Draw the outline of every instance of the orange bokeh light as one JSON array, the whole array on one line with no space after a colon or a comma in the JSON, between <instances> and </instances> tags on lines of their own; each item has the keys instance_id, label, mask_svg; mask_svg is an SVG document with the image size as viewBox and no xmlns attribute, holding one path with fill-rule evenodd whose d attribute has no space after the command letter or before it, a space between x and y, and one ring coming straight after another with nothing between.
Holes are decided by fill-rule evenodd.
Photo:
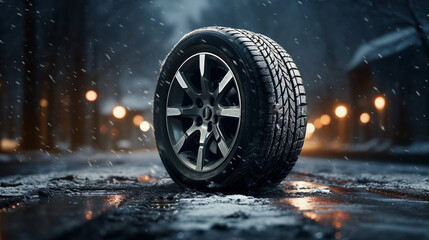
<instances>
[{"instance_id":1,"label":"orange bokeh light","mask_svg":"<svg viewBox=\"0 0 429 240\"><path fill-rule=\"evenodd\" d=\"M323 127L323 125L320 119L316 119L314 122L314 125L316 129L319 129Z\"/></svg>"},{"instance_id":2,"label":"orange bokeh light","mask_svg":"<svg viewBox=\"0 0 429 240\"><path fill-rule=\"evenodd\" d=\"M135 115L133 118L133 124L136 126L140 126L140 125L144 120L143 116L139 115Z\"/></svg>"},{"instance_id":3,"label":"orange bokeh light","mask_svg":"<svg viewBox=\"0 0 429 240\"><path fill-rule=\"evenodd\" d=\"M142 122L141 122L140 126L140 130L144 132L150 131L149 130L151 126L149 122L148 121L144 121Z\"/></svg>"},{"instance_id":4,"label":"orange bokeh light","mask_svg":"<svg viewBox=\"0 0 429 240\"><path fill-rule=\"evenodd\" d=\"M347 108L343 105L339 105L341 106L336 107L335 112L336 116L340 118L344 118L347 114L348 112Z\"/></svg>"},{"instance_id":5,"label":"orange bokeh light","mask_svg":"<svg viewBox=\"0 0 429 240\"><path fill-rule=\"evenodd\" d=\"M121 119L125 117L126 113L126 109L122 106L116 106L113 110L112 112L114 117L118 119Z\"/></svg>"},{"instance_id":6,"label":"orange bokeh light","mask_svg":"<svg viewBox=\"0 0 429 240\"><path fill-rule=\"evenodd\" d=\"M96 100L98 96L97 94L94 90L90 90L86 92L85 96L88 101L94 101Z\"/></svg>"},{"instance_id":7,"label":"orange bokeh light","mask_svg":"<svg viewBox=\"0 0 429 240\"><path fill-rule=\"evenodd\" d=\"M365 124L369 122L370 120L370 116L369 114L365 112L366 113L362 113L360 116L360 119L361 123Z\"/></svg>"},{"instance_id":8,"label":"orange bokeh light","mask_svg":"<svg viewBox=\"0 0 429 240\"><path fill-rule=\"evenodd\" d=\"M40 98L39 104L40 106L45 108L46 107L48 106L48 101L46 99L42 98L41 100Z\"/></svg>"},{"instance_id":9,"label":"orange bokeh light","mask_svg":"<svg viewBox=\"0 0 429 240\"><path fill-rule=\"evenodd\" d=\"M384 109L386 102L385 103L385 98L381 96L377 97L374 101L374 104L377 109L380 110Z\"/></svg>"},{"instance_id":10,"label":"orange bokeh light","mask_svg":"<svg viewBox=\"0 0 429 240\"><path fill-rule=\"evenodd\" d=\"M320 119L322 124L326 126L327 125L329 125L331 121L331 117L327 114L323 114L325 115L322 115Z\"/></svg>"}]
</instances>

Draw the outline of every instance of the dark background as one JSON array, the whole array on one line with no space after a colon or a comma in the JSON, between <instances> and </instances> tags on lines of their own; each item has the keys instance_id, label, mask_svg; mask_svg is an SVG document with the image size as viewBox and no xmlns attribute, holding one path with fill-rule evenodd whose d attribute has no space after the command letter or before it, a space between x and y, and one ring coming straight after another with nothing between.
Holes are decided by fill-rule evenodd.
<instances>
[{"instance_id":1,"label":"dark background","mask_svg":"<svg viewBox=\"0 0 429 240\"><path fill-rule=\"evenodd\" d=\"M186 33L200 27L215 25L243 28L267 35L282 45L292 56L300 69L306 86L310 127L303 153L350 154L381 154L385 156L429 156L429 2L422 0L377 0L336 1L332 0L268 1L221 0L217 1L186 0L182 1L114 1L0 0L0 152L17 152L31 150L54 152L84 150L129 151L137 149L151 149L155 147L152 129L144 132L133 121L134 116L140 115L152 125L151 103L161 62L173 45ZM125 118L118 119L111 115L116 105L124 106L127 110ZM338 105L344 105L348 111L344 118L337 117L334 112ZM87 101L84 96L88 90L96 90L98 97L94 102ZM380 109L376 109L374 102L376 97L382 97L386 104ZM359 121L362 113L368 113L370 120L365 124ZM325 114L332 120L324 125L320 123L320 117Z\"/></svg>"}]
</instances>

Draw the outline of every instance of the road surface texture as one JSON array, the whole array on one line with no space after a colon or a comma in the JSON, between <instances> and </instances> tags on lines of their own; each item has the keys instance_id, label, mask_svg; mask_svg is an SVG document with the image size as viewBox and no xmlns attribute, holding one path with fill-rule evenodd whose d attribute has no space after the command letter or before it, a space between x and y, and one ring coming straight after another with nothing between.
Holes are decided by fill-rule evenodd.
<instances>
[{"instance_id":1,"label":"road surface texture","mask_svg":"<svg viewBox=\"0 0 429 240\"><path fill-rule=\"evenodd\" d=\"M353 161L345 159L309 158L301 157L293 171L278 188L265 192L228 195L220 193L205 193L182 189L168 177L156 152L139 152L135 153L76 153L65 155L49 155L38 153L10 156L0 155L0 239L217 239L420 239L429 239L429 166L377 161Z\"/></svg>"}]
</instances>

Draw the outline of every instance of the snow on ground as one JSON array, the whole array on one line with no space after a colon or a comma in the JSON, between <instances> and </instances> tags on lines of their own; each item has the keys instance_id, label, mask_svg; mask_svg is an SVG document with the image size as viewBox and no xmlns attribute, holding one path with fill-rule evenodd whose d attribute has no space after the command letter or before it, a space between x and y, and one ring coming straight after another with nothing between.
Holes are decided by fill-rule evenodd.
<instances>
[{"instance_id":1,"label":"snow on ground","mask_svg":"<svg viewBox=\"0 0 429 240\"><path fill-rule=\"evenodd\" d=\"M279 226L286 225L293 226L298 224L295 217L291 215L287 215L279 211L275 206L269 205L269 198L258 198L242 195L228 195L226 196L218 196L186 198L179 200L185 206L181 209L181 213L178 217L178 219L172 227L175 229L190 230L207 230L212 228L257 229L265 229L268 225L273 226L277 225Z\"/></svg>"},{"instance_id":2,"label":"snow on ground","mask_svg":"<svg viewBox=\"0 0 429 240\"><path fill-rule=\"evenodd\" d=\"M330 181L336 180L340 180L341 185L350 188L367 189L380 189L420 195L429 197L429 166L425 165L385 162L381 161L353 160L341 159L313 158L301 157L292 171L307 174L311 174Z\"/></svg>"},{"instance_id":3,"label":"snow on ground","mask_svg":"<svg viewBox=\"0 0 429 240\"><path fill-rule=\"evenodd\" d=\"M71 188L94 184L98 182L109 185L118 185L120 180L126 180L133 181L137 183L139 179L145 176L149 178L159 179L167 176L156 152L151 153L123 154L113 154L99 153L95 154L79 153L62 156L49 156L37 154L37 159L29 159L20 157L18 162L12 163L12 166L8 166L8 172L2 172L0 175L0 196L22 196L38 189L64 187ZM140 179L141 181L146 179Z\"/></svg>"},{"instance_id":4,"label":"snow on ground","mask_svg":"<svg viewBox=\"0 0 429 240\"><path fill-rule=\"evenodd\" d=\"M120 239L212 239L216 240L230 238L253 239L312 239L355 238L363 233L371 240L385 235L390 239L427 238L428 221L424 210L429 205L427 200L429 167L423 165L391 163L379 161L375 162L301 157L293 171L279 187L267 192L229 195L221 193L204 193L180 188L168 177L156 152L116 153L81 153L60 156L30 155L1 163L0 174L0 232L21 239L37 238L42 239L101 239L114 236ZM404 197L391 192L409 194ZM50 231L43 231L47 225ZM22 226L28 226L23 232Z\"/></svg>"},{"instance_id":5,"label":"snow on ground","mask_svg":"<svg viewBox=\"0 0 429 240\"><path fill-rule=\"evenodd\" d=\"M132 154L126 153L115 154L109 153L98 153L94 154L82 153L75 153L62 156L56 155L51 156L40 154L24 157L20 155L16 157L15 162L9 163L0 169L0 196L21 196L36 189L57 187L66 183L70 188L93 183L98 181L114 185L119 183L114 179L135 181L145 175L155 179L168 177L162 165L157 152L137 152ZM429 166L425 165L407 164L376 161L318 158L301 157L292 171L296 173L314 175L322 181L337 181L342 187L364 189L380 189L415 194L422 196L429 196Z\"/></svg>"}]
</instances>

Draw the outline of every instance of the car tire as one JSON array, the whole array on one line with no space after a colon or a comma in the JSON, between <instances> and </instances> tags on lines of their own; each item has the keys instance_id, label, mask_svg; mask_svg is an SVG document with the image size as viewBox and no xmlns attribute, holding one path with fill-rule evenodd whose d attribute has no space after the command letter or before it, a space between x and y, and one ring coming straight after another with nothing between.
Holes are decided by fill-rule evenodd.
<instances>
[{"instance_id":1,"label":"car tire","mask_svg":"<svg viewBox=\"0 0 429 240\"><path fill-rule=\"evenodd\" d=\"M155 137L161 159L169 175L179 185L198 190L213 191L245 191L273 187L283 180L293 167L302 149L306 130L306 100L303 82L296 66L289 54L278 44L266 36L245 30L223 27L209 27L196 30L184 36L174 47L163 62L156 88L153 108Z\"/></svg>"}]
</instances>

